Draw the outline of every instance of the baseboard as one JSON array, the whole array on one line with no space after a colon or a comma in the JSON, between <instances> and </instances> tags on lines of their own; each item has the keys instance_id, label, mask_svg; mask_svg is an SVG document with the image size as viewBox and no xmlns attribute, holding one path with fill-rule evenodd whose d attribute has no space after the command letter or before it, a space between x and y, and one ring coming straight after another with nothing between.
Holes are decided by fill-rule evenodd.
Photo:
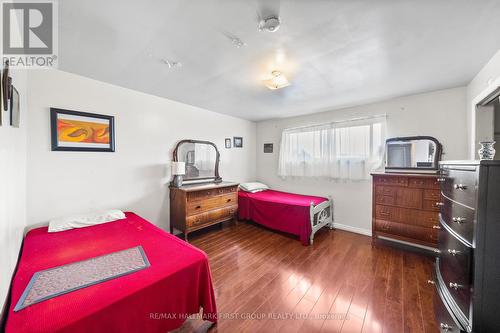
<instances>
[{"instance_id":1,"label":"baseboard","mask_svg":"<svg viewBox=\"0 0 500 333\"><path fill-rule=\"evenodd\" d=\"M368 229L360 228L334 222L334 227L338 229L347 231L364 235L372 237L372 231Z\"/></svg>"}]
</instances>

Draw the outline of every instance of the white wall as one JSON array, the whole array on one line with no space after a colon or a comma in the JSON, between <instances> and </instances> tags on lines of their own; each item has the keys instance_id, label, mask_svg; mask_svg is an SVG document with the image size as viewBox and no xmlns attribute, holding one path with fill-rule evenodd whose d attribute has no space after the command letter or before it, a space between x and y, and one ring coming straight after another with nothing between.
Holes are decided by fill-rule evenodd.
<instances>
[{"instance_id":1,"label":"white wall","mask_svg":"<svg viewBox=\"0 0 500 333\"><path fill-rule=\"evenodd\" d=\"M168 183L170 179L169 163L175 143L182 139L200 139L214 141L221 151L221 175L224 180L246 181L255 179L255 139L256 123L212 112L191 106L97 81L61 71L47 70L31 72L29 76L29 109L27 213L28 224L43 223L54 217L97 209L116 208L132 211L167 230L169 223ZM116 134L116 153L79 152L51 152L49 113L50 107L111 115L115 116ZM245 148L225 150L224 138L242 135Z\"/></svg>"},{"instance_id":2,"label":"white wall","mask_svg":"<svg viewBox=\"0 0 500 333\"><path fill-rule=\"evenodd\" d=\"M360 117L371 115L387 114L387 129L388 137L403 136L426 135L434 136L443 144L445 154L442 159L464 159L467 155L466 114L466 91L463 87L398 98L383 102L305 116L265 121L257 123L257 179L274 188L298 193L320 195L332 195L336 206L335 216L338 227L361 233L371 234L371 182L335 182L308 178L282 180L277 175L279 148L282 130L285 128ZM263 154L263 143L274 143L274 154Z\"/></svg>"},{"instance_id":3,"label":"white wall","mask_svg":"<svg viewBox=\"0 0 500 333\"><path fill-rule=\"evenodd\" d=\"M2 111L3 124L0 128L0 309L3 307L13 270L16 264L24 229L26 225L26 136L27 130L26 115L27 111L26 104L27 87L26 80L26 72L22 70L12 70L11 75L14 84L20 95L20 105L21 117L20 128L14 128L9 125L9 117L7 112Z\"/></svg>"},{"instance_id":4,"label":"white wall","mask_svg":"<svg viewBox=\"0 0 500 333\"><path fill-rule=\"evenodd\" d=\"M468 140L469 158L473 159L477 157L477 152L478 146L476 138L476 104L479 102L493 91L500 86L500 49L481 70L469 84L467 87L467 112L468 134ZM478 134L479 137L482 134ZM498 143L497 145L497 151L498 149Z\"/></svg>"}]
</instances>

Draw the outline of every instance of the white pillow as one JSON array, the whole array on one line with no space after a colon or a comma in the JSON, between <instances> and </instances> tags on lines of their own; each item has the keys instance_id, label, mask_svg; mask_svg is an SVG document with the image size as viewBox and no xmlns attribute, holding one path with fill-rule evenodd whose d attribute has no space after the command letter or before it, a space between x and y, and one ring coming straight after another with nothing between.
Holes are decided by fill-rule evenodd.
<instances>
[{"instance_id":1,"label":"white pillow","mask_svg":"<svg viewBox=\"0 0 500 333\"><path fill-rule=\"evenodd\" d=\"M249 182L247 183L242 183L239 185L240 189L246 192L250 192L255 193L261 191L267 190L270 188L266 185L261 183L255 182Z\"/></svg>"},{"instance_id":2,"label":"white pillow","mask_svg":"<svg viewBox=\"0 0 500 333\"><path fill-rule=\"evenodd\" d=\"M49 224L48 232L57 232L67 230L74 228L80 228L114 221L126 218L125 215L121 210L107 210L109 211L104 211L86 214L77 215L60 218L56 219L52 219Z\"/></svg>"}]
</instances>

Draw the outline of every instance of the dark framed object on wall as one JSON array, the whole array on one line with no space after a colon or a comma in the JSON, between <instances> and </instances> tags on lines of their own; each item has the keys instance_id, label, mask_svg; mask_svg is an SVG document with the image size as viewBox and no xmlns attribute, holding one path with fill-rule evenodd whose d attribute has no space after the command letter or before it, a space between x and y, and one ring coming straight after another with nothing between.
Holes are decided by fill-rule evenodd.
<instances>
[{"instance_id":1,"label":"dark framed object on wall","mask_svg":"<svg viewBox=\"0 0 500 333\"><path fill-rule=\"evenodd\" d=\"M230 149L232 147L231 138L226 138L225 141L225 147L226 149Z\"/></svg>"},{"instance_id":2,"label":"dark framed object on wall","mask_svg":"<svg viewBox=\"0 0 500 333\"><path fill-rule=\"evenodd\" d=\"M273 153L273 143L264 143L264 153Z\"/></svg>"},{"instance_id":3,"label":"dark framed object on wall","mask_svg":"<svg viewBox=\"0 0 500 333\"><path fill-rule=\"evenodd\" d=\"M101 152L115 152L115 140L114 117L112 116L53 108L50 108L51 135L52 151L78 151Z\"/></svg>"},{"instance_id":4,"label":"dark framed object on wall","mask_svg":"<svg viewBox=\"0 0 500 333\"><path fill-rule=\"evenodd\" d=\"M243 138L241 137L233 137L233 144L234 148L242 148L243 146Z\"/></svg>"}]
</instances>

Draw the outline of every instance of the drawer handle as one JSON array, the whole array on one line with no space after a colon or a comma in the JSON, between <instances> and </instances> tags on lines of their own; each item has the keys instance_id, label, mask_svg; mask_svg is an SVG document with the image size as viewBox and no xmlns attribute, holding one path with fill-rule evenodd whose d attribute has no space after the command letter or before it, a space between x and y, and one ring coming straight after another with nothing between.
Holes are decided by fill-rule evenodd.
<instances>
[{"instance_id":1,"label":"drawer handle","mask_svg":"<svg viewBox=\"0 0 500 333\"><path fill-rule=\"evenodd\" d=\"M462 184L454 184L454 189L458 190L462 190L463 191L467 189L467 186Z\"/></svg>"},{"instance_id":2,"label":"drawer handle","mask_svg":"<svg viewBox=\"0 0 500 333\"><path fill-rule=\"evenodd\" d=\"M194 208L196 209L201 209L201 206L199 205Z\"/></svg>"},{"instance_id":3,"label":"drawer handle","mask_svg":"<svg viewBox=\"0 0 500 333\"><path fill-rule=\"evenodd\" d=\"M227 199L227 203L231 202L233 200L231 199Z\"/></svg>"},{"instance_id":4,"label":"drawer handle","mask_svg":"<svg viewBox=\"0 0 500 333\"><path fill-rule=\"evenodd\" d=\"M445 182L446 180L446 178L442 177L440 177L435 180L438 182Z\"/></svg>"},{"instance_id":5,"label":"drawer handle","mask_svg":"<svg viewBox=\"0 0 500 333\"><path fill-rule=\"evenodd\" d=\"M466 220L466 218L460 217L453 217L452 220L454 222L460 224L464 223Z\"/></svg>"},{"instance_id":6,"label":"drawer handle","mask_svg":"<svg viewBox=\"0 0 500 333\"><path fill-rule=\"evenodd\" d=\"M431 279L427 280L427 283L433 285L435 285L435 281L433 280L429 280Z\"/></svg>"},{"instance_id":7,"label":"drawer handle","mask_svg":"<svg viewBox=\"0 0 500 333\"><path fill-rule=\"evenodd\" d=\"M459 284L450 282L449 285L450 288L457 290L461 287L460 286Z\"/></svg>"},{"instance_id":8,"label":"drawer handle","mask_svg":"<svg viewBox=\"0 0 500 333\"><path fill-rule=\"evenodd\" d=\"M445 323L440 323L440 328L446 332L450 331L454 328L453 327Z\"/></svg>"},{"instance_id":9,"label":"drawer handle","mask_svg":"<svg viewBox=\"0 0 500 333\"><path fill-rule=\"evenodd\" d=\"M436 202L435 205L436 207L440 207L444 206L444 203L440 202Z\"/></svg>"},{"instance_id":10,"label":"drawer handle","mask_svg":"<svg viewBox=\"0 0 500 333\"><path fill-rule=\"evenodd\" d=\"M455 256L461 253L461 251L453 249L449 249L446 251L449 251L447 252L453 256Z\"/></svg>"},{"instance_id":11,"label":"drawer handle","mask_svg":"<svg viewBox=\"0 0 500 333\"><path fill-rule=\"evenodd\" d=\"M438 225L433 225L432 228L434 229L436 229L440 230L442 228Z\"/></svg>"}]
</instances>

